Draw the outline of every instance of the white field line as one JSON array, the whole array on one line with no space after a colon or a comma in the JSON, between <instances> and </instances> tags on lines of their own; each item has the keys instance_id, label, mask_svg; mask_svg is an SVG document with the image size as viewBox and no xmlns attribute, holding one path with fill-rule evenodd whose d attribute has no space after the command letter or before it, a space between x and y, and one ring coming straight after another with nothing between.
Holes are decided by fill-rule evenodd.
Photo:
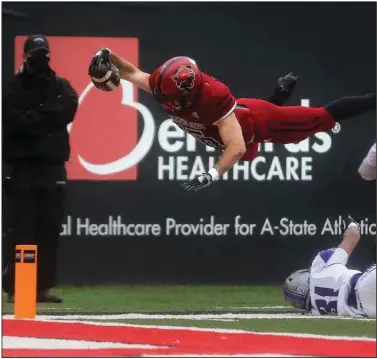
<instances>
[{"instance_id":1,"label":"white field line","mask_svg":"<svg viewBox=\"0 0 377 359\"><path fill-rule=\"evenodd\" d=\"M3 349L105 349L109 348L116 349L166 349L166 346L158 346L146 344L128 344L113 342L100 342L80 340L51 339L24 337L3 336Z\"/></svg>"},{"instance_id":2,"label":"white field line","mask_svg":"<svg viewBox=\"0 0 377 359\"><path fill-rule=\"evenodd\" d=\"M206 319L209 321L214 321L229 322L234 322L238 320L236 319Z\"/></svg>"},{"instance_id":3,"label":"white field line","mask_svg":"<svg viewBox=\"0 0 377 359\"><path fill-rule=\"evenodd\" d=\"M51 310L57 310L61 311L68 310L75 310L73 311L80 310L84 310L84 308L73 307L69 308L63 307L40 307L38 308L37 306L37 313L38 311Z\"/></svg>"},{"instance_id":4,"label":"white field line","mask_svg":"<svg viewBox=\"0 0 377 359\"><path fill-rule=\"evenodd\" d=\"M370 321L375 321L375 318L359 318L330 316L313 316L309 314L304 315L300 314L267 314L245 313L235 313L213 314L180 314L176 315L170 314L154 314L132 313L128 313L126 314L121 314L109 315L105 314L101 315L37 315L36 319L41 320L121 320L167 320L172 319L195 320L209 320L240 319L293 319L316 320L347 320ZM13 319L14 315L4 315L3 319Z\"/></svg>"}]
</instances>

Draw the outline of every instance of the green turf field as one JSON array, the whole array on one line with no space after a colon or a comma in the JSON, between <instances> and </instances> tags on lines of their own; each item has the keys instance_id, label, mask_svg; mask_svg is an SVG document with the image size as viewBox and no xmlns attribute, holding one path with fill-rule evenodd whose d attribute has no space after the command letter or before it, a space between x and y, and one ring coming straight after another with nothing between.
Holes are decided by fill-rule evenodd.
<instances>
[{"instance_id":1,"label":"green turf field","mask_svg":"<svg viewBox=\"0 0 377 359\"><path fill-rule=\"evenodd\" d=\"M354 319L350 320L323 317L315 319L297 314L291 318L285 317L290 313L298 311L288 307L282 296L281 286L88 286L82 287L62 286L55 289L54 293L60 295L65 301L61 304L38 304L38 314L75 314L79 315L80 320L101 321L136 324L186 326L237 329L256 331L304 333L351 336L359 336L376 337L376 320ZM219 318L212 319L208 317L198 318L193 315L200 313L204 315L229 313L233 313L239 317L229 319ZM124 314L129 313L144 313L144 318L113 318L112 313ZM171 317L167 318L163 316L157 320L145 316L152 313L174 313ZM3 297L3 314L13 314L13 305L5 302ZM175 314L187 314L193 313L192 318L188 319L177 318ZM267 313L267 317L261 317L255 314L262 312ZM273 316L276 311L282 314L279 318ZM240 313L245 313L249 318L242 318ZM108 315L101 318L97 315ZM88 313L93 317L87 317Z\"/></svg>"},{"instance_id":2,"label":"green turf field","mask_svg":"<svg viewBox=\"0 0 377 359\"><path fill-rule=\"evenodd\" d=\"M113 312L155 312L188 311L237 310L233 307L274 306L287 305L282 295L281 287L277 286L138 286L84 286L80 287L64 286L56 288L53 292L63 298L64 302L60 304L38 304L38 310L43 311L46 307L49 311L88 312L98 313ZM3 312L8 313L12 312L13 305L7 303L3 294Z\"/></svg>"}]
</instances>

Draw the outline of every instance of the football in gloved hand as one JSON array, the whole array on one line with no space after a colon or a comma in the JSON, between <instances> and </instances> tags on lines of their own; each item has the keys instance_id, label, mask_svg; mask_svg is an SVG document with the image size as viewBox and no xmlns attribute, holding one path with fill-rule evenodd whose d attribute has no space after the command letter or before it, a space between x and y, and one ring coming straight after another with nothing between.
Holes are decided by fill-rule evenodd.
<instances>
[{"instance_id":1,"label":"football in gloved hand","mask_svg":"<svg viewBox=\"0 0 377 359\"><path fill-rule=\"evenodd\" d=\"M108 69L108 64L104 63L103 62L100 66L98 73L101 75L96 77L92 76L91 77L92 82L94 86L103 91L112 91L116 89L119 85L121 80L120 73L117 67L115 67L112 63Z\"/></svg>"}]
</instances>

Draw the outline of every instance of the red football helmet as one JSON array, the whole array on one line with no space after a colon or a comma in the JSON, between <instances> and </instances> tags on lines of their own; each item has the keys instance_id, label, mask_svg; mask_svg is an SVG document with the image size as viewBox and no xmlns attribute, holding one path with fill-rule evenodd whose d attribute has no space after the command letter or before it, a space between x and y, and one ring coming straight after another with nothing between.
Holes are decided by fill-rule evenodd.
<instances>
[{"instance_id":1,"label":"red football helmet","mask_svg":"<svg viewBox=\"0 0 377 359\"><path fill-rule=\"evenodd\" d=\"M150 77L150 85L154 95L158 102L167 107L173 110L178 111L185 107L189 107L200 90L202 85L202 80L200 71L194 60L187 57L174 57L166 62L155 70Z\"/></svg>"}]
</instances>

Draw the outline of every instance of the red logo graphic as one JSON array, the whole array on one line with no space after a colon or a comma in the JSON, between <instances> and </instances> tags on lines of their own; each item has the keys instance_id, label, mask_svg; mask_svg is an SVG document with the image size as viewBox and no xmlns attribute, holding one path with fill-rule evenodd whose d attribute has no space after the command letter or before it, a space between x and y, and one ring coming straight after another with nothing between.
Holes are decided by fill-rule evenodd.
<instances>
[{"instance_id":1,"label":"red logo graphic","mask_svg":"<svg viewBox=\"0 0 377 359\"><path fill-rule=\"evenodd\" d=\"M143 153L139 150L137 123L139 109L137 101L137 89L125 80L114 92L101 92L93 86L88 75L88 69L90 61L95 52L102 47L108 47L138 67L138 38L105 38L48 36L51 52L51 67L56 71L57 75L67 78L80 96L79 107L74 121L68 128L70 132L71 152L70 160L67 165L68 179L81 180L137 180L137 163L141 160ZM15 42L15 70L22 65L23 44L26 38L25 36L17 36Z\"/></svg>"},{"instance_id":2,"label":"red logo graphic","mask_svg":"<svg viewBox=\"0 0 377 359\"><path fill-rule=\"evenodd\" d=\"M177 73L173 76L173 80L174 80L178 88L182 90L188 90L192 89L194 85L195 75L194 71L190 68L186 66L182 65L181 64L180 68Z\"/></svg>"}]
</instances>

